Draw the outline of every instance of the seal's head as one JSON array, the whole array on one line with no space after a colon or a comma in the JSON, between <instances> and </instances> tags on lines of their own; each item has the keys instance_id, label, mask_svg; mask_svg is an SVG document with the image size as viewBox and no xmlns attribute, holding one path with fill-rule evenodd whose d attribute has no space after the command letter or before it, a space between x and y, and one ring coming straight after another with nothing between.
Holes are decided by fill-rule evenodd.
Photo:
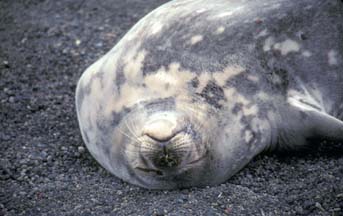
<instances>
[{"instance_id":1,"label":"seal's head","mask_svg":"<svg viewBox=\"0 0 343 216\"><path fill-rule=\"evenodd\" d=\"M198 109L203 106L195 103L177 102L179 106L176 106L174 98L165 99L147 103L141 103L123 117L119 125L116 127L113 140L115 148L115 152L122 152L123 160L115 165L128 174L130 181L148 188L171 188L192 186L205 184L203 177L207 173L210 162L212 132L214 126L211 119L216 115L210 116L208 110ZM205 122L203 117L208 118ZM195 106L199 107L195 110Z\"/></svg>"}]
</instances>

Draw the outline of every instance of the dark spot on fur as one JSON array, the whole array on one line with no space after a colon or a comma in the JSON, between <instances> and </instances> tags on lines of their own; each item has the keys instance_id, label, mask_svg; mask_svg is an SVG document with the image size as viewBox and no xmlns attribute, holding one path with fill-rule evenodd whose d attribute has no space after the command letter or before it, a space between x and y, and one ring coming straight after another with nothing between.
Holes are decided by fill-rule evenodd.
<instances>
[{"instance_id":1,"label":"dark spot on fur","mask_svg":"<svg viewBox=\"0 0 343 216\"><path fill-rule=\"evenodd\" d=\"M124 108L124 110L122 112L118 113L114 111L112 112L111 121L111 125L112 127L116 127L120 122L125 114L129 112L131 110L127 108Z\"/></svg>"},{"instance_id":2,"label":"dark spot on fur","mask_svg":"<svg viewBox=\"0 0 343 216\"><path fill-rule=\"evenodd\" d=\"M205 88L203 90L200 94L200 96L204 98L207 103L215 107L220 109L222 106L220 103L221 100L225 100L224 90L213 81L209 81Z\"/></svg>"},{"instance_id":3,"label":"dark spot on fur","mask_svg":"<svg viewBox=\"0 0 343 216\"><path fill-rule=\"evenodd\" d=\"M225 86L234 88L241 94L248 98L251 98L259 92L261 88L260 83L261 82L255 82L248 79L247 77L249 74L256 75L256 73L253 73L249 70L244 71L246 72L236 75L228 80L226 82Z\"/></svg>"},{"instance_id":4,"label":"dark spot on fur","mask_svg":"<svg viewBox=\"0 0 343 216\"><path fill-rule=\"evenodd\" d=\"M112 73L116 73L115 85L117 89L116 90L120 92L120 86L124 83L125 83L126 80L123 69L125 67L122 65L120 65L117 70L118 71Z\"/></svg>"},{"instance_id":5,"label":"dark spot on fur","mask_svg":"<svg viewBox=\"0 0 343 216\"><path fill-rule=\"evenodd\" d=\"M288 72L284 69L280 68L274 68L274 69L271 74L270 77L272 80L272 82L275 78L280 79L280 82L275 84L280 89L286 92L288 92L287 91L289 84Z\"/></svg>"},{"instance_id":6,"label":"dark spot on fur","mask_svg":"<svg viewBox=\"0 0 343 216\"><path fill-rule=\"evenodd\" d=\"M197 88L199 85L199 79L196 77L192 79L191 82L192 87Z\"/></svg>"},{"instance_id":7,"label":"dark spot on fur","mask_svg":"<svg viewBox=\"0 0 343 216\"><path fill-rule=\"evenodd\" d=\"M235 104L232 110L232 111L234 114L238 114L240 110L241 112L243 105L242 103L238 103L236 104Z\"/></svg>"}]
</instances>

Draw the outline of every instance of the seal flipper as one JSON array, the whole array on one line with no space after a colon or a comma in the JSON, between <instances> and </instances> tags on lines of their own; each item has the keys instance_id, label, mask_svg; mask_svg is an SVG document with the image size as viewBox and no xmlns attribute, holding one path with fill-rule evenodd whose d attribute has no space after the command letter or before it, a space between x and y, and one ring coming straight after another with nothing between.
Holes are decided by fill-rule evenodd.
<instances>
[{"instance_id":1,"label":"seal flipper","mask_svg":"<svg viewBox=\"0 0 343 216\"><path fill-rule=\"evenodd\" d=\"M279 117L280 118L277 122L277 127L278 132L277 139L277 143L278 147L285 148L294 148L299 147L308 143L308 141L316 139L322 140L337 141L343 141L343 121L340 120L330 115L324 111L321 107L316 104L311 103L307 100L297 97L289 97L287 105L280 110Z\"/></svg>"}]
</instances>

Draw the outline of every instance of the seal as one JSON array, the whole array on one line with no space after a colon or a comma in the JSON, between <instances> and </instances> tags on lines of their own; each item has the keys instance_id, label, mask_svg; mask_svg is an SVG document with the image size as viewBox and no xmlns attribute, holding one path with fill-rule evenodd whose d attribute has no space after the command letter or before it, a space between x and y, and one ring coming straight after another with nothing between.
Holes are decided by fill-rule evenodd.
<instances>
[{"instance_id":1,"label":"seal","mask_svg":"<svg viewBox=\"0 0 343 216\"><path fill-rule=\"evenodd\" d=\"M163 5L142 18L110 51L86 70L79 80L76 92L77 115L83 139L89 151L100 164L116 176L130 183L151 189L168 189L221 184L241 169L256 155L267 149L296 149L309 143L313 139L343 141L343 2L338 0L315 1L311 0L257 0L253 1L239 0L174 0Z\"/></svg>"}]
</instances>

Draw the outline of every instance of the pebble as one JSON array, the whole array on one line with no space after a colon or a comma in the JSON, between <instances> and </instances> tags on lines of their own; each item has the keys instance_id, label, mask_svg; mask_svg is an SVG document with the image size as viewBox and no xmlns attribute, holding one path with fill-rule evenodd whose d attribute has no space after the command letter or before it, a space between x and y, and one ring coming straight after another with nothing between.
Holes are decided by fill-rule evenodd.
<instances>
[{"instance_id":1,"label":"pebble","mask_svg":"<svg viewBox=\"0 0 343 216\"><path fill-rule=\"evenodd\" d=\"M301 206L296 206L295 209L296 213L299 214L303 214L304 210Z\"/></svg>"},{"instance_id":2,"label":"pebble","mask_svg":"<svg viewBox=\"0 0 343 216\"><path fill-rule=\"evenodd\" d=\"M25 191L21 191L20 190L19 195L25 196L27 193Z\"/></svg>"},{"instance_id":3,"label":"pebble","mask_svg":"<svg viewBox=\"0 0 343 216\"><path fill-rule=\"evenodd\" d=\"M8 135L4 134L0 134L0 139L5 140L3 141L7 141L11 139L12 138Z\"/></svg>"},{"instance_id":4,"label":"pebble","mask_svg":"<svg viewBox=\"0 0 343 216\"><path fill-rule=\"evenodd\" d=\"M81 154L85 152L85 148L83 146L79 146L78 148L78 152Z\"/></svg>"},{"instance_id":5,"label":"pebble","mask_svg":"<svg viewBox=\"0 0 343 216\"><path fill-rule=\"evenodd\" d=\"M47 161L50 162L51 162L53 157L50 155L47 157Z\"/></svg>"},{"instance_id":6,"label":"pebble","mask_svg":"<svg viewBox=\"0 0 343 216\"><path fill-rule=\"evenodd\" d=\"M315 207L319 209L324 212L325 210L320 203L316 202L315 205Z\"/></svg>"},{"instance_id":7,"label":"pebble","mask_svg":"<svg viewBox=\"0 0 343 216\"><path fill-rule=\"evenodd\" d=\"M75 45L78 46L81 44L81 40L77 39L76 41L75 39Z\"/></svg>"},{"instance_id":8,"label":"pebble","mask_svg":"<svg viewBox=\"0 0 343 216\"><path fill-rule=\"evenodd\" d=\"M48 154L46 151L42 151L41 153L41 157L44 159L47 158Z\"/></svg>"},{"instance_id":9,"label":"pebble","mask_svg":"<svg viewBox=\"0 0 343 216\"><path fill-rule=\"evenodd\" d=\"M11 67L9 66L9 62L5 60L4 62L3 60L3 65L7 68Z\"/></svg>"},{"instance_id":10,"label":"pebble","mask_svg":"<svg viewBox=\"0 0 343 216\"><path fill-rule=\"evenodd\" d=\"M27 38L25 36L21 41L21 43L25 43L27 40Z\"/></svg>"},{"instance_id":11,"label":"pebble","mask_svg":"<svg viewBox=\"0 0 343 216\"><path fill-rule=\"evenodd\" d=\"M15 99L12 95L10 98L9 96L9 101L10 103L14 103L15 101Z\"/></svg>"},{"instance_id":12,"label":"pebble","mask_svg":"<svg viewBox=\"0 0 343 216\"><path fill-rule=\"evenodd\" d=\"M335 208L331 211L337 212L341 212L342 209L340 208Z\"/></svg>"},{"instance_id":13,"label":"pebble","mask_svg":"<svg viewBox=\"0 0 343 216\"><path fill-rule=\"evenodd\" d=\"M99 42L94 45L99 48L103 47L103 43L101 42Z\"/></svg>"}]
</instances>

